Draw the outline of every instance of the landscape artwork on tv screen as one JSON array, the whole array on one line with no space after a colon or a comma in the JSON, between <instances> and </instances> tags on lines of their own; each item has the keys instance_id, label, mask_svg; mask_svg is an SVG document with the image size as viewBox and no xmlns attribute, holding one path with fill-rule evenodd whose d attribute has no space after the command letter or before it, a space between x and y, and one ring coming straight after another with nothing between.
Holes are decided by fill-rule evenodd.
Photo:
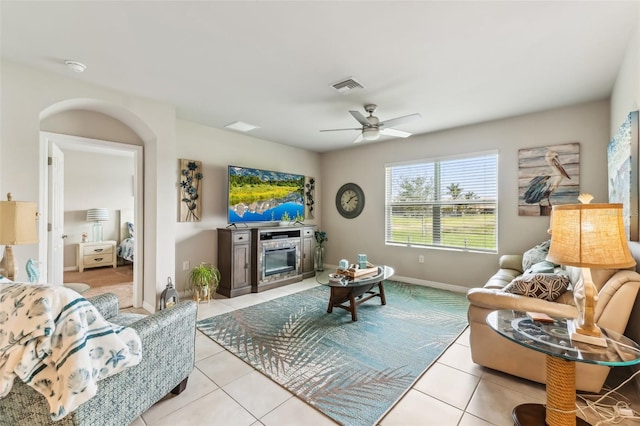
<instances>
[{"instance_id":1,"label":"landscape artwork on tv screen","mask_svg":"<svg viewBox=\"0 0 640 426\"><path fill-rule=\"evenodd\" d=\"M302 221L304 217L304 176L295 174L235 166L228 166L228 173L228 223L259 222Z\"/></svg>"}]
</instances>

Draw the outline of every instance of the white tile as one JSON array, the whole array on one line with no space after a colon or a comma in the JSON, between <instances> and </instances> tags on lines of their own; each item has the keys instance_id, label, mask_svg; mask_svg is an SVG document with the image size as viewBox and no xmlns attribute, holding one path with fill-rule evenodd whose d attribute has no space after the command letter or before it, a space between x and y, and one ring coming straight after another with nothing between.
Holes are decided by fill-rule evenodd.
<instances>
[{"instance_id":1,"label":"white tile","mask_svg":"<svg viewBox=\"0 0 640 426\"><path fill-rule=\"evenodd\" d=\"M142 416L145 422L155 421L181 408L211 392L215 391L218 387L214 382L196 368L192 372L189 376L186 389L178 395L170 394L149 408Z\"/></svg>"},{"instance_id":2,"label":"white tile","mask_svg":"<svg viewBox=\"0 0 640 426\"><path fill-rule=\"evenodd\" d=\"M223 347L207 336L200 332L196 334L195 345L195 361L197 362L212 355L225 351L224 347Z\"/></svg>"},{"instance_id":3,"label":"white tile","mask_svg":"<svg viewBox=\"0 0 640 426\"><path fill-rule=\"evenodd\" d=\"M220 353L210 356L196 363L196 367L212 380L219 386L222 387L241 377L254 371L252 367L228 351L225 351Z\"/></svg>"},{"instance_id":4,"label":"white tile","mask_svg":"<svg viewBox=\"0 0 640 426\"><path fill-rule=\"evenodd\" d=\"M146 426L146 423L141 419L143 418L139 417L133 421L129 426Z\"/></svg>"},{"instance_id":5,"label":"white tile","mask_svg":"<svg viewBox=\"0 0 640 426\"><path fill-rule=\"evenodd\" d=\"M230 312L234 310L234 308L228 305L224 304L218 300L213 300L208 303L202 303L198 304L197 315L198 320L207 318L218 315Z\"/></svg>"},{"instance_id":6,"label":"white tile","mask_svg":"<svg viewBox=\"0 0 640 426\"><path fill-rule=\"evenodd\" d=\"M489 426L494 425L491 423L483 420L468 413L465 413L462 417L462 418L458 426Z\"/></svg>"},{"instance_id":7,"label":"white tile","mask_svg":"<svg viewBox=\"0 0 640 426\"><path fill-rule=\"evenodd\" d=\"M461 334L455 342L455 343L459 344L463 346L470 347L470 340L469 342L470 336L470 329L467 325L467 327Z\"/></svg>"},{"instance_id":8,"label":"white tile","mask_svg":"<svg viewBox=\"0 0 640 426\"><path fill-rule=\"evenodd\" d=\"M485 380L481 380L465 411L488 422L499 425L504 425L513 424L512 415L513 408L520 404L526 403L539 402L527 395Z\"/></svg>"},{"instance_id":9,"label":"white tile","mask_svg":"<svg viewBox=\"0 0 640 426\"><path fill-rule=\"evenodd\" d=\"M414 386L414 389L426 394L455 407L464 410L470 398L473 394L480 379L479 377L473 375L456 369L440 363L434 363L418 381Z\"/></svg>"},{"instance_id":10,"label":"white tile","mask_svg":"<svg viewBox=\"0 0 640 426\"><path fill-rule=\"evenodd\" d=\"M455 343L452 344L438 360L438 362L460 370L477 376L481 377L483 373L483 367L480 366L474 363L471 358L471 352L469 347Z\"/></svg>"},{"instance_id":11,"label":"white tile","mask_svg":"<svg viewBox=\"0 0 640 426\"><path fill-rule=\"evenodd\" d=\"M254 424L256 419L252 416L224 392L220 388L191 403L178 410L171 413L157 420L151 422L147 422L147 426L193 426L197 425L218 426L248 426Z\"/></svg>"},{"instance_id":12,"label":"white tile","mask_svg":"<svg viewBox=\"0 0 640 426\"><path fill-rule=\"evenodd\" d=\"M338 424L326 416L296 397L292 397L259 420L266 426L333 426Z\"/></svg>"},{"instance_id":13,"label":"white tile","mask_svg":"<svg viewBox=\"0 0 640 426\"><path fill-rule=\"evenodd\" d=\"M518 392L528 395L532 398L532 402L541 403L546 400L546 392L545 385L534 382L494 370L486 368L482 378L484 381L488 381Z\"/></svg>"},{"instance_id":14,"label":"white tile","mask_svg":"<svg viewBox=\"0 0 640 426\"><path fill-rule=\"evenodd\" d=\"M264 302L264 299L262 299L256 294L252 293L228 299L220 300L220 303L230 307L234 309L240 309Z\"/></svg>"},{"instance_id":15,"label":"white tile","mask_svg":"<svg viewBox=\"0 0 640 426\"><path fill-rule=\"evenodd\" d=\"M260 418L293 396L291 393L258 371L254 371L243 376L224 386L223 390L253 415L257 418Z\"/></svg>"},{"instance_id":16,"label":"white tile","mask_svg":"<svg viewBox=\"0 0 640 426\"><path fill-rule=\"evenodd\" d=\"M424 425L453 426L457 425L462 416L463 411L436 399L415 390L410 390L393 409L393 410L384 417L380 423L383 426L420 426Z\"/></svg>"}]
</instances>

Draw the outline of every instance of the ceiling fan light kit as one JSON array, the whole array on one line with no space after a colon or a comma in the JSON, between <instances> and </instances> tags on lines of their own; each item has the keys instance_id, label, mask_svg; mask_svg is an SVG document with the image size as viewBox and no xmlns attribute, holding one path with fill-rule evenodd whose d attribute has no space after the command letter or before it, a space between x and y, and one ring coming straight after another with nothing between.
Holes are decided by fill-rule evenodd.
<instances>
[{"instance_id":1,"label":"ceiling fan light kit","mask_svg":"<svg viewBox=\"0 0 640 426\"><path fill-rule=\"evenodd\" d=\"M372 115L378 106L374 104L365 104L364 110L370 114L366 117L358 111L348 111L361 125L361 128L339 129L331 129L321 130L321 132L331 131L354 130L362 131L354 141L356 143L363 140L370 141L377 140L381 134L387 136L407 138L411 133L391 128L392 126L407 123L423 117L418 112L410 115L399 117L381 122L377 117Z\"/></svg>"},{"instance_id":2,"label":"ceiling fan light kit","mask_svg":"<svg viewBox=\"0 0 640 426\"><path fill-rule=\"evenodd\" d=\"M364 128L362 134L363 139L369 141L377 140L380 136L380 132L378 128L372 127L370 128Z\"/></svg>"}]
</instances>

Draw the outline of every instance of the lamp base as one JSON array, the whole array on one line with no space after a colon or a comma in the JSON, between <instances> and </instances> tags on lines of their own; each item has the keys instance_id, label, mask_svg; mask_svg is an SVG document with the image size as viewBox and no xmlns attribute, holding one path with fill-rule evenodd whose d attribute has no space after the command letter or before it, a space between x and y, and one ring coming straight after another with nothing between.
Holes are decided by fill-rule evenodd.
<instances>
[{"instance_id":1,"label":"lamp base","mask_svg":"<svg viewBox=\"0 0 640 426\"><path fill-rule=\"evenodd\" d=\"M575 320L567 320L567 329L569 333L571 340L603 347L607 347L608 346L605 338L583 334L580 333L576 326Z\"/></svg>"},{"instance_id":2,"label":"lamp base","mask_svg":"<svg viewBox=\"0 0 640 426\"><path fill-rule=\"evenodd\" d=\"M15 264L12 246L6 244L4 256L0 262L0 270L9 280L14 281L17 273L17 268L16 270Z\"/></svg>"}]
</instances>

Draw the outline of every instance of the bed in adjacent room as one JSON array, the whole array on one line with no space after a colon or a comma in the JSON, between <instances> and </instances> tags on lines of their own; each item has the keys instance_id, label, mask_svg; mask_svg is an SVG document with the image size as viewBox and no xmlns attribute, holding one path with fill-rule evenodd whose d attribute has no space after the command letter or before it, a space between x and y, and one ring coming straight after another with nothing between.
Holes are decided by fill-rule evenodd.
<instances>
[{"instance_id":1,"label":"bed in adjacent room","mask_svg":"<svg viewBox=\"0 0 640 426\"><path fill-rule=\"evenodd\" d=\"M134 233L133 210L120 210L120 237L117 249L117 256L125 261L134 262L134 239L135 231Z\"/></svg>"}]
</instances>

